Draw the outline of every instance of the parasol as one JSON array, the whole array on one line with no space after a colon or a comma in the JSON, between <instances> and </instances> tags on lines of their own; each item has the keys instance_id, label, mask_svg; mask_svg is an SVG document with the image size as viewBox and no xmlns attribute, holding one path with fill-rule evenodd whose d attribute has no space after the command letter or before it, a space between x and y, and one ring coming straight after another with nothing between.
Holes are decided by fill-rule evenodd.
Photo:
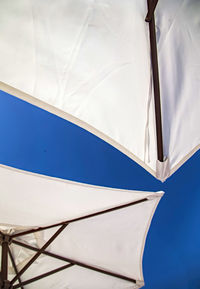
<instances>
[{"instance_id":1,"label":"parasol","mask_svg":"<svg viewBox=\"0 0 200 289\"><path fill-rule=\"evenodd\" d=\"M0 73L1 89L7 92L64 118L90 131L120 150L142 166L159 179L163 181L175 171L199 148L200 139L199 128L194 124L199 123L199 74L200 60L198 47L200 43L199 30L199 22L200 2L193 0L169 0L158 1L134 0L117 1L113 0L74 0L46 1L32 0L28 2L24 0L0 0L0 61L1 69Z\"/></svg>"},{"instance_id":2,"label":"parasol","mask_svg":"<svg viewBox=\"0 0 200 289\"><path fill-rule=\"evenodd\" d=\"M1 288L24 288L31 283L30 288L95 288L103 289L112 288L141 288L144 284L142 269L142 258L146 235L154 212L159 201L162 196L163 192L152 192L121 190L87 185L39 175L0 165L0 192L1 196L0 211L0 237L2 249L1 256Z\"/></svg>"}]
</instances>

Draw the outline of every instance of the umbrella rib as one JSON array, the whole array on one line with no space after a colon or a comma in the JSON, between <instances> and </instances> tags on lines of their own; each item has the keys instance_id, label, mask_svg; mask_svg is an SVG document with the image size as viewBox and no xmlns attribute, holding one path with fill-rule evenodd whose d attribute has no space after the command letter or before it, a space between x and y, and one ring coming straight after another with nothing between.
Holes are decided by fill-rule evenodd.
<instances>
[{"instance_id":1,"label":"umbrella rib","mask_svg":"<svg viewBox=\"0 0 200 289\"><path fill-rule=\"evenodd\" d=\"M17 276L18 276L18 283L19 281L19 288L24 289L20 276L19 277L18 274L17 265L16 267L15 261L10 248L8 246L8 251L10 259L14 268L16 276Z\"/></svg>"},{"instance_id":2,"label":"umbrella rib","mask_svg":"<svg viewBox=\"0 0 200 289\"><path fill-rule=\"evenodd\" d=\"M38 250L38 251L31 259L19 272L11 281L12 286L20 276L28 269L31 265L42 253L55 239L66 227L69 224L63 224L53 235L44 245L42 248Z\"/></svg>"},{"instance_id":3,"label":"umbrella rib","mask_svg":"<svg viewBox=\"0 0 200 289\"><path fill-rule=\"evenodd\" d=\"M73 264L69 264L64 266L63 266L56 269L50 271L46 273L39 275L35 277L22 282L21 284L24 285L27 285L34 282L49 276L61 271L70 267L74 265ZM12 287L14 289L22 287L20 285L20 284L17 284Z\"/></svg>"},{"instance_id":4,"label":"umbrella rib","mask_svg":"<svg viewBox=\"0 0 200 289\"><path fill-rule=\"evenodd\" d=\"M51 225L43 227L38 227L38 228L26 231L12 235L9 236L12 238L14 238L28 234L34 233L40 231L56 227L62 225L72 223L78 221L79 221L97 216L112 212L118 210L128 207L144 202L148 200L148 198L144 198L133 202L118 206L108 209L103 210L98 212L93 213L80 217L79 217L69 220Z\"/></svg>"},{"instance_id":5,"label":"umbrella rib","mask_svg":"<svg viewBox=\"0 0 200 289\"><path fill-rule=\"evenodd\" d=\"M145 19L146 22L150 22L152 19L152 17L156 8L158 1L159 0L153 0L151 3L151 5L149 5L148 10L148 12Z\"/></svg>"},{"instance_id":6,"label":"umbrella rib","mask_svg":"<svg viewBox=\"0 0 200 289\"><path fill-rule=\"evenodd\" d=\"M161 107L160 92L159 72L158 63L157 49L156 34L155 25L154 10L152 10L152 14L151 19L149 23L150 46L151 48L151 59L152 65L153 83L154 93L155 111L156 128L157 148L157 157L160 162L164 162L163 146L162 125ZM148 8L150 12L152 6L157 5L156 1L151 5L151 0L147 0Z\"/></svg>"},{"instance_id":7,"label":"umbrella rib","mask_svg":"<svg viewBox=\"0 0 200 289\"><path fill-rule=\"evenodd\" d=\"M39 249L35 247L29 245L16 240L13 240L12 243L19 246L26 248L33 251L38 251ZM55 258L62 261L68 262L68 260L66 260L66 258L50 252L44 251L43 250L42 254Z\"/></svg>"},{"instance_id":8,"label":"umbrella rib","mask_svg":"<svg viewBox=\"0 0 200 289\"><path fill-rule=\"evenodd\" d=\"M58 259L72 264L81 267L94 271L107 275L117 278L134 283L136 283L136 280L123 275L112 272L89 265L66 257L60 256L51 252L43 251L42 254ZM15 240L13 240L13 243L20 246L27 248L34 251L39 251L39 249L23 243Z\"/></svg>"}]
</instances>

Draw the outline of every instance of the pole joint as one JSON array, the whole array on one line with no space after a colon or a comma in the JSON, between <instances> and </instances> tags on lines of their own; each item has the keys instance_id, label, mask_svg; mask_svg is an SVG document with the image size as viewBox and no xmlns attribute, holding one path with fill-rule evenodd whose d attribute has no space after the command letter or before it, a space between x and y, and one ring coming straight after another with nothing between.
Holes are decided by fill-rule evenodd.
<instances>
[{"instance_id":1,"label":"pole joint","mask_svg":"<svg viewBox=\"0 0 200 289\"><path fill-rule=\"evenodd\" d=\"M148 7L148 12L145 19L146 22L151 22L154 15L155 10L158 2L158 0L152 0L149 6Z\"/></svg>"},{"instance_id":2,"label":"pole joint","mask_svg":"<svg viewBox=\"0 0 200 289\"><path fill-rule=\"evenodd\" d=\"M4 234L1 233L0 236L0 245L2 246L3 243L7 243L9 246L12 242L12 239L10 235Z\"/></svg>"}]
</instances>

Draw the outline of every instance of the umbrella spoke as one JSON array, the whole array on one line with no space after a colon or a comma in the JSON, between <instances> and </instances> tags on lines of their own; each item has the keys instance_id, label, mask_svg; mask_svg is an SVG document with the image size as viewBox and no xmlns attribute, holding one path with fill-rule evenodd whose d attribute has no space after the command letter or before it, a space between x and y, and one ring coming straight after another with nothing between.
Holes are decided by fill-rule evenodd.
<instances>
[{"instance_id":1,"label":"umbrella spoke","mask_svg":"<svg viewBox=\"0 0 200 289\"><path fill-rule=\"evenodd\" d=\"M14 258L11 251L9 247L8 246L8 251L11 262L15 271L16 276L18 276L18 282L19 282L19 286L21 289L25 289L24 288L22 284L22 282L20 276L19 277L18 274L17 266L16 266Z\"/></svg>"},{"instance_id":2,"label":"umbrella spoke","mask_svg":"<svg viewBox=\"0 0 200 289\"><path fill-rule=\"evenodd\" d=\"M44 230L67 224L82 220L94 217L100 215L108 213L125 208L131 206L144 202L148 200L149 199L145 198L133 202L118 206L107 209L97 212L93 213L83 216L69 220L51 225L44 227L39 227L36 229L34 229L30 230L15 234L10 236L11 238L15 238L20 236L24 236L24 235L33 233Z\"/></svg>"},{"instance_id":3,"label":"umbrella spoke","mask_svg":"<svg viewBox=\"0 0 200 289\"><path fill-rule=\"evenodd\" d=\"M11 281L11 284L14 284L17 279L28 269L31 265L43 252L55 239L66 227L69 224L65 224L63 225L62 225L50 239L46 242L42 248L38 250L38 251L31 259L20 271Z\"/></svg>"},{"instance_id":4,"label":"umbrella spoke","mask_svg":"<svg viewBox=\"0 0 200 289\"><path fill-rule=\"evenodd\" d=\"M38 248L30 246L31 245L25 244L24 243L14 240L13 239L13 243L17 245L28 249L33 251L38 252L39 250ZM67 262L65 261L67 261L65 257L60 256L56 254L50 253L52 252L43 251L42 254L55 258L59 260Z\"/></svg>"},{"instance_id":5,"label":"umbrella spoke","mask_svg":"<svg viewBox=\"0 0 200 289\"><path fill-rule=\"evenodd\" d=\"M44 251L43 250L42 254L55 258L60 260L65 261L73 265L76 265L87 269L101 273L107 275L118 278L124 280L134 283L136 283L136 280L123 275L112 272L102 269L96 267L80 262L76 260L61 256L58 255L50 252ZM34 251L39 251L39 249L23 243L18 241L13 240L13 243L20 246L27 248Z\"/></svg>"},{"instance_id":6,"label":"umbrella spoke","mask_svg":"<svg viewBox=\"0 0 200 289\"><path fill-rule=\"evenodd\" d=\"M149 26L150 43L151 51L152 72L153 80L154 97L155 107L155 112L156 128L157 148L157 159L161 162L165 161L164 160L163 147L162 124L161 108L160 91L159 70L158 65L157 46L156 37L155 22L153 10L152 9L151 21L150 19ZM157 2L156 0L152 5L151 0L147 0L148 8L150 12L152 8L152 7L156 6Z\"/></svg>"},{"instance_id":7,"label":"umbrella spoke","mask_svg":"<svg viewBox=\"0 0 200 289\"><path fill-rule=\"evenodd\" d=\"M73 266L73 264L69 264L64 266L63 266L48 272L35 277L25 281L21 283L22 286L23 285L27 285L34 282L49 276L56 273L68 268ZM13 286L13 289L19 288L21 287L20 284L18 284L17 284Z\"/></svg>"}]
</instances>

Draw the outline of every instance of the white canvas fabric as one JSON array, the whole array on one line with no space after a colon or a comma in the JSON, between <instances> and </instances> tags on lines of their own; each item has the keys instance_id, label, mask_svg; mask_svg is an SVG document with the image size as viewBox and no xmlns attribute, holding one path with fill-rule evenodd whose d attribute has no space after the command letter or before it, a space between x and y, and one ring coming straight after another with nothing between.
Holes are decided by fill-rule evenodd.
<instances>
[{"instance_id":1,"label":"white canvas fabric","mask_svg":"<svg viewBox=\"0 0 200 289\"><path fill-rule=\"evenodd\" d=\"M10 0L0 0L0 50L0 64L3 68L0 72L0 81L19 90L11 93L32 103L80 125L113 145L144 166L154 174L156 169L156 150L154 124L154 113L152 101L150 55L149 49L148 26L143 19L147 10L146 1L136 0L127 0L123 1L109 0L62 0L56 1L48 0L44 1L36 0L27 1L23 0L14 1ZM0 88L8 92L9 88L2 84Z\"/></svg>"},{"instance_id":2,"label":"white canvas fabric","mask_svg":"<svg viewBox=\"0 0 200 289\"><path fill-rule=\"evenodd\" d=\"M38 0L0 0L0 73L1 89L64 118L88 130L111 144L144 167L152 174L163 181L171 174L193 153L198 149L200 141L200 133L197 125L199 121L199 93L200 89L199 70L200 64L199 48L200 44L199 29L200 14L199 1L193 0L160 0L156 12L156 20L163 123L164 149L164 156L168 159L166 164L158 164L157 159L156 134L153 97L148 23L144 21L147 11L147 5L146 0L62 0L56 1L48 0L44 1Z\"/></svg>"},{"instance_id":3,"label":"white canvas fabric","mask_svg":"<svg viewBox=\"0 0 200 289\"><path fill-rule=\"evenodd\" d=\"M62 222L93 213L145 199L146 201L107 213L71 223L66 228L47 249L49 252L84 263L88 265L131 278L137 280L136 285L132 282L91 270L75 265L63 271L34 283L29 284L26 288L58 288L81 289L96 288L100 289L115 288L140 288L144 283L142 269L142 258L146 235L155 209L163 193L121 190L87 185L39 175L30 173L4 166L0 166L0 230L5 233L15 234L21 231ZM24 281L66 264L66 262L42 255L20 278ZM58 228L53 228L40 232L15 238L22 242L38 248L42 247ZM12 243L11 247L19 270L32 258L32 251L20 247ZM9 264L9 278L13 277L13 268Z\"/></svg>"},{"instance_id":4,"label":"white canvas fabric","mask_svg":"<svg viewBox=\"0 0 200 289\"><path fill-rule=\"evenodd\" d=\"M200 48L200 1L192 0L173 0L165 1L159 1L156 11L157 35L160 77L162 107L164 155L168 156L170 169L172 173L188 158L200 147L200 131L199 127L200 119Z\"/></svg>"}]
</instances>

